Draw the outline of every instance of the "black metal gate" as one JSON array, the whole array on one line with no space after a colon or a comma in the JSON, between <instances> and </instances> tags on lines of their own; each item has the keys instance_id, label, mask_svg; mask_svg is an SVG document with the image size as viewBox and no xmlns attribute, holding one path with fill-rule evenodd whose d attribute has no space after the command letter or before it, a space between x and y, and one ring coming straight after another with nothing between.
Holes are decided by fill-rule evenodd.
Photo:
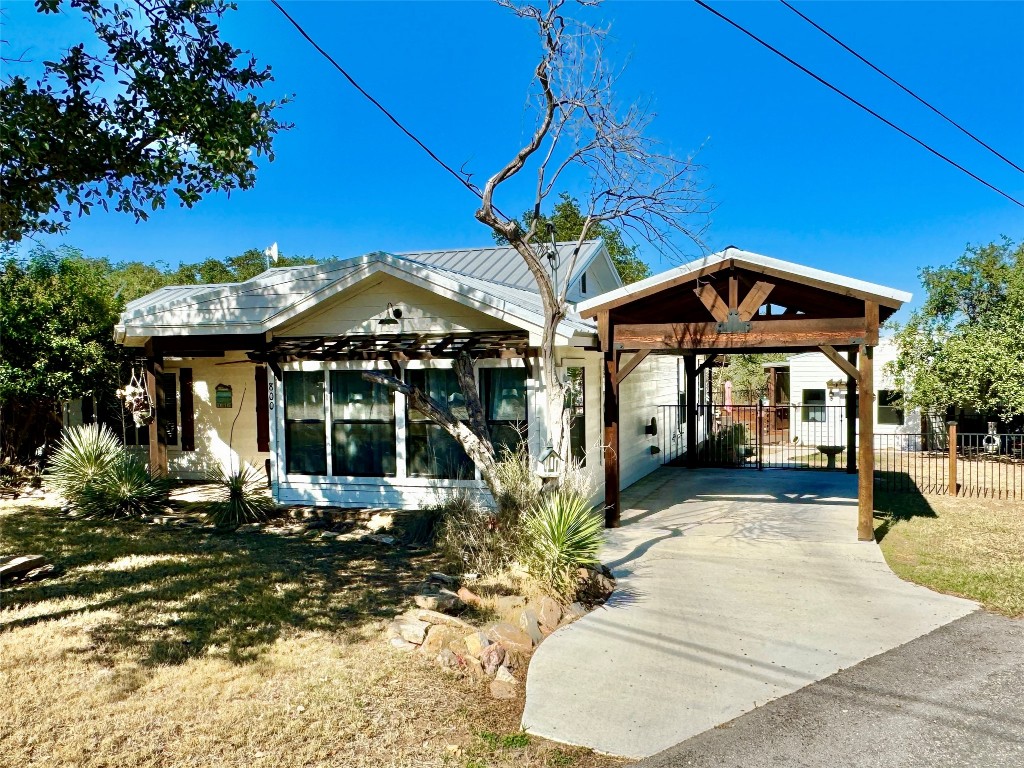
<instances>
[{"instance_id":1,"label":"black metal gate","mask_svg":"<svg viewBox=\"0 0 1024 768\"><path fill-rule=\"evenodd\" d=\"M813 469L845 471L847 464L847 429L846 406L821 404L745 405L704 404L696 407L698 442L696 461L697 466L761 469ZM681 406L662 406L659 422L667 427L659 447L664 463L678 465L688 463L684 445L686 415Z\"/></svg>"}]
</instances>

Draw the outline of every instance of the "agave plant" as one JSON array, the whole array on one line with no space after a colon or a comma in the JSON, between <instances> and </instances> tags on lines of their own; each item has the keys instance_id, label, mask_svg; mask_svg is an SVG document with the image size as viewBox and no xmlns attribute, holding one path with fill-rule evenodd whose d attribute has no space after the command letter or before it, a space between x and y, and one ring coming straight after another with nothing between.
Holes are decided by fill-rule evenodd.
<instances>
[{"instance_id":1,"label":"agave plant","mask_svg":"<svg viewBox=\"0 0 1024 768\"><path fill-rule=\"evenodd\" d=\"M61 495L73 508L77 507L81 496L94 482L112 469L122 457L124 450L114 433L108 427L94 424L73 427L65 432L51 460L46 477L46 486Z\"/></svg>"},{"instance_id":2,"label":"agave plant","mask_svg":"<svg viewBox=\"0 0 1024 768\"><path fill-rule=\"evenodd\" d=\"M168 483L162 478L151 476L143 462L127 452L123 452L113 465L93 479L79 494L76 506L86 517L119 519L158 514L166 508L168 494Z\"/></svg>"},{"instance_id":3,"label":"agave plant","mask_svg":"<svg viewBox=\"0 0 1024 768\"><path fill-rule=\"evenodd\" d=\"M594 512L586 498L568 490L558 490L542 497L523 519L522 557L527 570L546 587L561 597L572 598L576 590L576 572L579 567L598 564L597 556L604 541L603 518Z\"/></svg>"},{"instance_id":4,"label":"agave plant","mask_svg":"<svg viewBox=\"0 0 1024 768\"><path fill-rule=\"evenodd\" d=\"M211 503L207 514L219 531L232 531L244 524L266 521L275 511L275 502L266 492L265 480L262 474L253 466L246 464L236 471L226 470L211 480L222 488L221 498Z\"/></svg>"}]
</instances>

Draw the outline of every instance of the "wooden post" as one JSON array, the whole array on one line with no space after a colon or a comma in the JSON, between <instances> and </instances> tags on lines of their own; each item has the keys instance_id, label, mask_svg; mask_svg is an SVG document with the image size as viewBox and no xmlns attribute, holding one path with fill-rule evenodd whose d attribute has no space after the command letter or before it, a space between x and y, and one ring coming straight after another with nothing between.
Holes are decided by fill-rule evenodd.
<instances>
[{"instance_id":1,"label":"wooden post","mask_svg":"<svg viewBox=\"0 0 1024 768\"><path fill-rule=\"evenodd\" d=\"M847 453L846 457L848 474L855 474L857 470L856 444L857 436L857 398L859 391L858 379L848 375L847 383L846 423L847 431ZM857 348L851 348L847 353L847 359L852 365L857 366Z\"/></svg>"},{"instance_id":2,"label":"wooden post","mask_svg":"<svg viewBox=\"0 0 1024 768\"><path fill-rule=\"evenodd\" d=\"M955 497L958 493L957 470L957 421L947 421L948 429L948 455L949 461L948 484L948 494Z\"/></svg>"},{"instance_id":3,"label":"wooden post","mask_svg":"<svg viewBox=\"0 0 1024 768\"><path fill-rule=\"evenodd\" d=\"M686 435L687 466L692 469L697 466L698 433L696 400L697 396L697 368L695 355L685 355L684 359L685 383Z\"/></svg>"},{"instance_id":4,"label":"wooden post","mask_svg":"<svg viewBox=\"0 0 1024 768\"><path fill-rule=\"evenodd\" d=\"M604 356L604 459L605 481L605 525L609 528L619 527L621 518L620 495L619 439L618 424L619 419L618 364L618 354L614 346L614 332L608 312L601 312L598 317L598 333Z\"/></svg>"},{"instance_id":5,"label":"wooden post","mask_svg":"<svg viewBox=\"0 0 1024 768\"><path fill-rule=\"evenodd\" d=\"M165 403L165 394L163 386L163 354L151 354L146 359L146 374L148 391L155 411L154 416L149 425L149 465L150 473L155 476L166 477L168 473L168 459L166 439L166 433L160 421L160 415Z\"/></svg>"},{"instance_id":6,"label":"wooden post","mask_svg":"<svg viewBox=\"0 0 1024 768\"><path fill-rule=\"evenodd\" d=\"M862 541L874 541L873 524L874 442L873 416L874 406L873 347L863 346L860 358L860 383L858 395L859 425L858 531L858 538Z\"/></svg>"}]
</instances>

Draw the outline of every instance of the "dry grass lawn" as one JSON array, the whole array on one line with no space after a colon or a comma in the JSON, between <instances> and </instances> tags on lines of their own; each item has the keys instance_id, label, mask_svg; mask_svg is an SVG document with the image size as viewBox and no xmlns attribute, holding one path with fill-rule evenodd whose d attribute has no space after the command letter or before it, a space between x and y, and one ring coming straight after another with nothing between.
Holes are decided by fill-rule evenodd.
<instances>
[{"instance_id":1,"label":"dry grass lawn","mask_svg":"<svg viewBox=\"0 0 1024 768\"><path fill-rule=\"evenodd\" d=\"M134 768L144 766L459 766L463 768L557 766L599 767L621 763L585 751L547 743L518 732L523 701L499 702L489 698L484 684L451 677L419 656L392 651L382 640L382 623L408 604L407 590L437 564L427 555L377 545L260 533L219 536L206 531L137 524L80 521L24 502L0 502L0 554L42 554L64 570L59 578L0 590L0 765Z\"/></svg>"},{"instance_id":2,"label":"dry grass lawn","mask_svg":"<svg viewBox=\"0 0 1024 768\"><path fill-rule=\"evenodd\" d=\"M941 592L958 595L980 602L984 607L1011 617L1024 617L1024 501L981 499L911 494L876 494L876 508L884 515L876 520L876 537L891 568L901 577Z\"/></svg>"}]
</instances>

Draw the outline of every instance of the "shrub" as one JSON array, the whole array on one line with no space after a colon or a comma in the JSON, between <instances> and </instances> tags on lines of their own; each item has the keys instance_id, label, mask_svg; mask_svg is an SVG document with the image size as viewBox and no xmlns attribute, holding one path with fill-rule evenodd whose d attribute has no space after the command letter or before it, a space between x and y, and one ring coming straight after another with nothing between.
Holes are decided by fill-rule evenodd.
<instances>
[{"instance_id":1,"label":"shrub","mask_svg":"<svg viewBox=\"0 0 1024 768\"><path fill-rule=\"evenodd\" d=\"M521 547L522 558L527 571L546 588L563 599L573 599L577 588L577 571L579 567L598 564L597 555L603 543L603 518L594 512L587 499L573 492L560 489L543 496L524 519Z\"/></svg>"},{"instance_id":2,"label":"shrub","mask_svg":"<svg viewBox=\"0 0 1024 768\"><path fill-rule=\"evenodd\" d=\"M114 433L108 427L93 424L73 427L65 432L52 458L46 477L46 484L48 488L60 494L73 509L77 507L83 493L90 487L94 480L108 472L115 466L124 454L124 450Z\"/></svg>"},{"instance_id":3,"label":"shrub","mask_svg":"<svg viewBox=\"0 0 1024 768\"><path fill-rule=\"evenodd\" d=\"M433 506L439 517L435 544L446 561L469 572L492 574L501 570L515 557L515 546L511 543L515 531L500 524L500 516L495 511L484 507L473 492L467 489L453 489Z\"/></svg>"},{"instance_id":4,"label":"shrub","mask_svg":"<svg viewBox=\"0 0 1024 768\"><path fill-rule=\"evenodd\" d=\"M221 498L211 503L206 514L219 531L233 531L243 524L262 522L270 518L276 509L274 501L266 492L265 477L259 470L247 463L236 471L222 470L221 474L211 478L212 482L220 486Z\"/></svg>"},{"instance_id":5,"label":"shrub","mask_svg":"<svg viewBox=\"0 0 1024 768\"><path fill-rule=\"evenodd\" d=\"M534 463L525 444L521 444L515 449L502 448L495 469L495 475L502 490L495 500L498 515L511 523L517 521L520 516L535 505L541 493L541 482L535 471Z\"/></svg>"},{"instance_id":6,"label":"shrub","mask_svg":"<svg viewBox=\"0 0 1024 768\"><path fill-rule=\"evenodd\" d=\"M164 479L151 476L143 462L123 449L113 464L97 475L77 494L76 506L86 517L119 519L158 514L163 511L167 503L168 487Z\"/></svg>"}]
</instances>

